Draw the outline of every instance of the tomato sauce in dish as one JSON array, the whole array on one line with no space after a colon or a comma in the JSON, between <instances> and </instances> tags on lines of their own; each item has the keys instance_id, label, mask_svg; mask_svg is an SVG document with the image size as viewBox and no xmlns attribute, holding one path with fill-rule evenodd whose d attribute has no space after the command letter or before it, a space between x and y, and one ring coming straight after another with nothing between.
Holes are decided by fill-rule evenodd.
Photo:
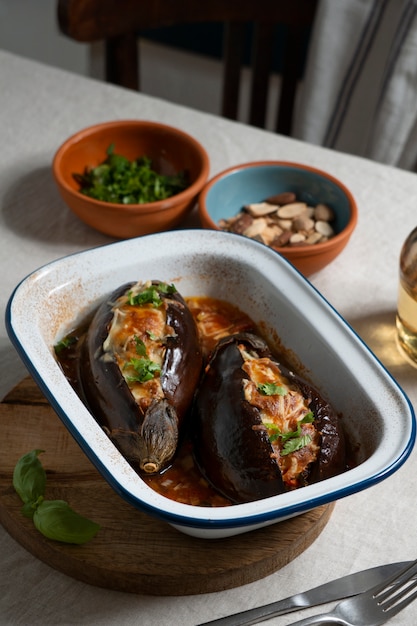
<instances>
[{"instance_id":1,"label":"tomato sauce in dish","mask_svg":"<svg viewBox=\"0 0 417 626\"><path fill-rule=\"evenodd\" d=\"M200 341L205 359L207 357L221 338L231 334L242 332L250 332L255 330L255 324L248 316L235 306L225 301L208 297L190 297L185 299L198 327Z\"/></svg>"}]
</instances>

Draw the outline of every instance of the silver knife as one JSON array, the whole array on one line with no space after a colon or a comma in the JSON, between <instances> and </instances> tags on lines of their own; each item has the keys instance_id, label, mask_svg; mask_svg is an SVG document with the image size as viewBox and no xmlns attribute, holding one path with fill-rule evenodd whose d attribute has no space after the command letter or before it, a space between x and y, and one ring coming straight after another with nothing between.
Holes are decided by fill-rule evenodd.
<instances>
[{"instance_id":1,"label":"silver knife","mask_svg":"<svg viewBox=\"0 0 417 626\"><path fill-rule=\"evenodd\" d=\"M249 626L270 618L326 603L335 601L350 597L367 590L395 574L411 562L398 562L375 567L348 575L321 585L312 589L275 602L200 624L196 626L218 625L225 626Z\"/></svg>"}]
</instances>

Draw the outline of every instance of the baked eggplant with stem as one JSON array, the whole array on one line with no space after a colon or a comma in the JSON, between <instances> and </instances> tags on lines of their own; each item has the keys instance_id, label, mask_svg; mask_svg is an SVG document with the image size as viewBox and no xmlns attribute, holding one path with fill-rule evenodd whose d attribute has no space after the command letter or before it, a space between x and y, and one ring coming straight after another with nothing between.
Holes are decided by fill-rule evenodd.
<instances>
[{"instance_id":1,"label":"baked eggplant with stem","mask_svg":"<svg viewBox=\"0 0 417 626\"><path fill-rule=\"evenodd\" d=\"M345 440L339 419L330 405L313 386L278 362L263 339L253 333L239 333L220 340L207 365L195 397L192 423L195 459L203 475L211 485L234 503L243 503L279 494L340 473L346 469Z\"/></svg>"},{"instance_id":2,"label":"baked eggplant with stem","mask_svg":"<svg viewBox=\"0 0 417 626\"><path fill-rule=\"evenodd\" d=\"M196 324L183 298L174 286L160 281L126 284L119 288L99 307L90 324L82 348L79 368L83 394L91 412L120 451L136 470L149 474L159 472L168 466L177 451L179 435L185 421L201 373L202 358Z\"/></svg>"}]
</instances>

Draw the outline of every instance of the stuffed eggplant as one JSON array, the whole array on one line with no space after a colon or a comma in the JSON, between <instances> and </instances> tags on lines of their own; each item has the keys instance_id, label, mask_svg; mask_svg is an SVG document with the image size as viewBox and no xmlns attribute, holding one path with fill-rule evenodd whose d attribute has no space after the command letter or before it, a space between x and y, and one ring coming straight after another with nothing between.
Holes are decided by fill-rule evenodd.
<instances>
[{"instance_id":1,"label":"stuffed eggplant","mask_svg":"<svg viewBox=\"0 0 417 626\"><path fill-rule=\"evenodd\" d=\"M81 352L80 377L85 400L93 414L120 451L136 470L148 473L158 472L166 467L174 456L178 443L179 433L191 403L201 373L202 359L195 322L184 300L174 286L158 281L143 283L131 283L116 290L98 309L89 326Z\"/></svg>"},{"instance_id":2,"label":"stuffed eggplant","mask_svg":"<svg viewBox=\"0 0 417 626\"><path fill-rule=\"evenodd\" d=\"M221 493L235 503L247 502L279 494L340 473L346 469L344 435L337 416L332 408L311 385L287 369L274 358L265 342L255 334L241 333L220 340L206 368L195 397L193 416L194 457L205 478Z\"/></svg>"}]
</instances>

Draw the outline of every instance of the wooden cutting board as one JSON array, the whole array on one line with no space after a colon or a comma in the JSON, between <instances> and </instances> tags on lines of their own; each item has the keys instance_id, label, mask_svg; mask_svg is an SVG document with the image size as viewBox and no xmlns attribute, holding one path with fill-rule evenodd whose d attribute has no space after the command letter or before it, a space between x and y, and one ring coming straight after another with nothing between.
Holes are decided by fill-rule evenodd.
<instances>
[{"instance_id":1,"label":"wooden cutting board","mask_svg":"<svg viewBox=\"0 0 417 626\"><path fill-rule=\"evenodd\" d=\"M78 580L98 586L128 592L155 595L188 595L225 590L258 580L278 570L303 552L318 536L329 520L334 504L324 506L286 521L232 538L206 540L190 537L134 508L119 497L105 481L83 453L61 422L31 378L26 378L0 404L1 453L0 458L0 522L14 539L32 554L52 567ZM46 451L39 457L47 473L47 499L62 499L67 501L74 510L100 524L102 528L93 540L81 546L64 544L46 539L33 527L33 522L21 515L21 501L12 487L13 468L20 456L34 449Z\"/></svg>"}]
</instances>

